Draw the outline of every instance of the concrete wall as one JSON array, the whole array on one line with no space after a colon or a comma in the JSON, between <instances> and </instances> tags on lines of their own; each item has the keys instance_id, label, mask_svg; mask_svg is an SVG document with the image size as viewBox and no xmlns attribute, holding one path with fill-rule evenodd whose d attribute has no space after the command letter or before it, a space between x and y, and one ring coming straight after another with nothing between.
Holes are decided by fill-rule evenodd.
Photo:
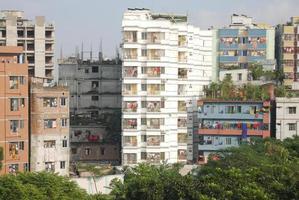
<instances>
[{"instance_id":1,"label":"concrete wall","mask_svg":"<svg viewBox=\"0 0 299 200\"><path fill-rule=\"evenodd\" d=\"M110 184L113 179L118 179L122 181L123 181L124 175L107 175L109 176L104 176L99 178L95 178L95 182L92 177L73 178L71 180L75 181L79 186L79 187L83 189L89 194L94 194L98 193L107 194L111 193Z\"/></svg>"}]
</instances>

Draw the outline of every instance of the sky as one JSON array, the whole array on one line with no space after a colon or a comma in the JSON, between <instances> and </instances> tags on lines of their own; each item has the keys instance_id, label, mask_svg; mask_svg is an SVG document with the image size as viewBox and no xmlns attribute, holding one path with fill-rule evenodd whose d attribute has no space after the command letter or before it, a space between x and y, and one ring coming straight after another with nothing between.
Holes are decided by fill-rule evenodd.
<instances>
[{"instance_id":1,"label":"sky","mask_svg":"<svg viewBox=\"0 0 299 200\"><path fill-rule=\"evenodd\" d=\"M83 41L85 50L91 50L91 45L95 56L99 50L100 43L101 39L104 56L109 57L115 56L117 47L119 47L121 39L121 23L123 12L128 8L148 8L155 12L163 12L181 14L187 14L190 23L204 29L211 27L222 27L230 23L230 15L234 13L239 14L245 14L254 18L255 22L263 22L274 25L288 21L291 16L299 16L298 0L106 0L12 0L0 0L0 9L3 10L11 9L24 11L26 17L33 20L35 16L45 16L47 21L54 22L56 29L56 56L60 58L60 50L61 48L64 56L69 56L75 53L76 45L80 48Z\"/></svg>"}]
</instances>

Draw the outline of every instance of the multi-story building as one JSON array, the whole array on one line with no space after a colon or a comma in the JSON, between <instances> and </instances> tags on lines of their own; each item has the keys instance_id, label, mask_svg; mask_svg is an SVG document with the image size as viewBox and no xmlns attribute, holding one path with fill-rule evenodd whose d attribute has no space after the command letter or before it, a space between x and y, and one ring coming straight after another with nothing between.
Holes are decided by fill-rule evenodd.
<instances>
[{"instance_id":1,"label":"multi-story building","mask_svg":"<svg viewBox=\"0 0 299 200\"><path fill-rule=\"evenodd\" d=\"M13 173L20 171L20 172L29 170L29 157L28 136L29 138L28 129L28 86L28 68L27 63L24 63L23 51L21 47L5 46L7 47L0 46L0 128L1 132L0 137L0 148L2 148L3 154L2 167L0 174Z\"/></svg>"},{"instance_id":2,"label":"multi-story building","mask_svg":"<svg viewBox=\"0 0 299 200\"><path fill-rule=\"evenodd\" d=\"M71 161L120 164L120 142L121 91L121 64L118 59L112 60L104 60L100 59L97 61L84 60L76 58L68 58L59 61L59 83L70 86L70 111L71 119L70 123Z\"/></svg>"},{"instance_id":3,"label":"multi-story building","mask_svg":"<svg viewBox=\"0 0 299 200\"><path fill-rule=\"evenodd\" d=\"M299 98L290 98L282 97L280 98L276 98L276 139L278 139L282 140L286 138L294 136L298 136L299 118Z\"/></svg>"},{"instance_id":4,"label":"multi-story building","mask_svg":"<svg viewBox=\"0 0 299 200\"><path fill-rule=\"evenodd\" d=\"M289 89L299 90L298 77L299 72L298 68L299 64L299 56L298 58L299 50L299 17L292 17L290 22L282 25L278 25L276 28L276 60L277 58L279 68L283 71L284 77L284 86Z\"/></svg>"},{"instance_id":5,"label":"multi-story building","mask_svg":"<svg viewBox=\"0 0 299 200\"><path fill-rule=\"evenodd\" d=\"M68 175L69 173L69 119L69 92L67 87L57 85L53 83L48 83L49 81L43 78L31 78L30 85L30 133L31 148L30 155L30 171L50 171L64 175Z\"/></svg>"},{"instance_id":6,"label":"multi-story building","mask_svg":"<svg viewBox=\"0 0 299 200\"><path fill-rule=\"evenodd\" d=\"M55 31L53 23L45 23L45 16L38 16L35 18L35 22L25 18L23 11L9 10L0 11L0 46L18 46L23 47L24 54L25 58L28 62L29 72L29 76L53 78L54 62L54 48L55 38L54 33Z\"/></svg>"},{"instance_id":7,"label":"multi-story building","mask_svg":"<svg viewBox=\"0 0 299 200\"><path fill-rule=\"evenodd\" d=\"M198 101L198 119L199 123L198 134L199 138L194 143L195 147L199 152L194 151L194 156L198 162L207 162L209 154L228 147L238 146L241 141L246 141L253 137L262 137L260 138L270 137L271 122L270 101L240 101L214 100L207 100L203 99Z\"/></svg>"},{"instance_id":8,"label":"multi-story building","mask_svg":"<svg viewBox=\"0 0 299 200\"><path fill-rule=\"evenodd\" d=\"M212 31L204 31L187 23L187 16L164 14L156 14L147 9L128 9L124 14L122 24L123 35L122 54L123 52L122 82L123 87L122 96L122 164L125 165L135 164L141 162L160 163L162 162L171 163L192 161L193 157L193 123L191 115L193 115L193 109L198 98L203 95L203 87L210 83L212 72Z\"/></svg>"},{"instance_id":9,"label":"multi-story building","mask_svg":"<svg viewBox=\"0 0 299 200\"><path fill-rule=\"evenodd\" d=\"M234 73L234 70L239 70L236 79L237 81L250 80L247 76L248 72L243 72L248 70L250 67L269 62L275 63L274 49L275 41L275 29L267 25L263 24L257 24L253 23L252 18L244 15L239 15L233 14L231 17L231 23L228 27L222 28L215 30L215 33L213 39L215 42L216 46L214 49L213 60L213 64L217 67L216 74L212 76L218 78L219 74L228 73ZM232 72L229 71L233 70Z\"/></svg>"}]
</instances>

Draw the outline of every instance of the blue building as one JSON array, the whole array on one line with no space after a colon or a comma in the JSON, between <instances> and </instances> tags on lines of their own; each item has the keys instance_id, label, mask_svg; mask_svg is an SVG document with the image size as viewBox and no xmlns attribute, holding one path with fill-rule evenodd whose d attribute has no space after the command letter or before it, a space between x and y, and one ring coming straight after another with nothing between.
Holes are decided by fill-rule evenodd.
<instances>
[{"instance_id":1,"label":"blue building","mask_svg":"<svg viewBox=\"0 0 299 200\"><path fill-rule=\"evenodd\" d=\"M198 115L199 123L197 144L198 146L198 151L196 157L198 162L206 162L208 158L209 154L228 147L238 146L241 141L246 141L252 137L259 137L261 138L270 137L270 122L271 118L270 111L270 101L237 101L215 100L198 100Z\"/></svg>"},{"instance_id":2,"label":"blue building","mask_svg":"<svg viewBox=\"0 0 299 200\"><path fill-rule=\"evenodd\" d=\"M275 59L275 29L271 27L264 24L254 24L251 18L244 15L238 15L234 14L231 18L231 23L229 27L223 28L216 30L214 35L216 43L216 48L214 64L217 66L216 75L214 76L219 77L218 75L220 71L226 71L228 76L232 74L229 74L234 72L230 70L238 70L239 76L235 76L239 79L247 79L247 77L241 77L248 73L240 73L240 69L247 69L253 64L259 63L263 64L267 61ZM239 80L233 80L236 81L241 81Z\"/></svg>"}]
</instances>

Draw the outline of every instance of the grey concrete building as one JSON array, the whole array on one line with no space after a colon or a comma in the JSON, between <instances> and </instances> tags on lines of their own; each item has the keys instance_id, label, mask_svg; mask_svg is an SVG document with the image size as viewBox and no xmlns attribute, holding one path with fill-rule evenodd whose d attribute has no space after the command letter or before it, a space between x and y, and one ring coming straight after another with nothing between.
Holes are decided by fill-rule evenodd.
<instances>
[{"instance_id":1,"label":"grey concrete building","mask_svg":"<svg viewBox=\"0 0 299 200\"><path fill-rule=\"evenodd\" d=\"M103 163L120 164L120 130L121 108L121 64L118 60L96 61L84 60L73 57L65 59L58 60L59 72L59 83L69 86L70 90L70 110L71 122L70 132L71 154L71 161L75 162L96 163Z\"/></svg>"},{"instance_id":2,"label":"grey concrete building","mask_svg":"<svg viewBox=\"0 0 299 200\"><path fill-rule=\"evenodd\" d=\"M53 78L54 62L54 53L55 35L54 37L55 29L53 23L47 23L44 16L36 16L34 21L24 18L24 11L10 10L2 10L0 13L0 46L19 46L23 47L25 58L28 62L29 76L42 77Z\"/></svg>"}]
</instances>

